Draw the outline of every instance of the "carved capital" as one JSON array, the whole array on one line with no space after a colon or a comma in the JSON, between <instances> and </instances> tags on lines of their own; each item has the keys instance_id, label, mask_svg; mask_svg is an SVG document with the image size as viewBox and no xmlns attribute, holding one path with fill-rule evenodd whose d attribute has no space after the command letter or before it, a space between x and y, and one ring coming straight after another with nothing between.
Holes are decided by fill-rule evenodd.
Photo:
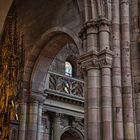
<instances>
[{"instance_id":1,"label":"carved capital","mask_svg":"<svg viewBox=\"0 0 140 140\"><path fill-rule=\"evenodd\" d=\"M89 20L88 21L84 23L83 27L79 33L79 37L83 40L87 38L85 37L89 34L97 34L98 32L98 22L95 20L91 20L93 19Z\"/></svg>"},{"instance_id":2,"label":"carved capital","mask_svg":"<svg viewBox=\"0 0 140 140\"><path fill-rule=\"evenodd\" d=\"M101 17L98 21L99 31L100 32L104 32L102 31L109 32L110 32L110 27L111 23L110 20L109 20L106 18Z\"/></svg>"},{"instance_id":3,"label":"carved capital","mask_svg":"<svg viewBox=\"0 0 140 140\"><path fill-rule=\"evenodd\" d=\"M128 5L129 4L129 0L120 0L120 5L124 4Z\"/></svg>"},{"instance_id":4,"label":"carved capital","mask_svg":"<svg viewBox=\"0 0 140 140\"><path fill-rule=\"evenodd\" d=\"M106 67L111 68L112 66L112 64L113 52L107 49L106 49L102 51L98 54L98 63L101 68Z\"/></svg>"},{"instance_id":5,"label":"carved capital","mask_svg":"<svg viewBox=\"0 0 140 140\"><path fill-rule=\"evenodd\" d=\"M28 97L28 102L31 103L36 103L43 104L43 103L45 99L45 97L43 96L44 95L38 92L32 91L33 92L29 94Z\"/></svg>"},{"instance_id":6,"label":"carved capital","mask_svg":"<svg viewBox=\"0 0 140 140\"><path fill-rule=\"evenodd\" d=\"M91 52L87 52L87 53L82 55L79 59L79 63L81 67L81 69L87 71L89 69L97 68L95 69L99 68L98 62L98 58L97 53L96 51L89 51Z\"/></svg>"},{"instance_id":7,"label":"carved capital","mask_svg":"<svg viewBox=\"0 0 140 140\"><path fill-rule=\"evenodd\" d=\"M84 30L85 30L87 34L97 34L98 32L98 30L97 21L93 20L91 20L87 21L84 25Z\"/></svg>"}]
</instances>

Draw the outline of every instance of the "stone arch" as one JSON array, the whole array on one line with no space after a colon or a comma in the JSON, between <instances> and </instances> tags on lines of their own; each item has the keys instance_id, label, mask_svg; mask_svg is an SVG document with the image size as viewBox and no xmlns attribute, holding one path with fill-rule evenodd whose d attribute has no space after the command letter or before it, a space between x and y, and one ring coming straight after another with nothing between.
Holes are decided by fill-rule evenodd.
<instances>
[{"instance_id":1,"label":"stone arch","mask_svg":"<svg viewBox=\"0 0 140 140\"><path fill-rule=\"evenodd\" d=\"M60 135L60 140L61 140L62 136L66 133L68 133L72 134L75 138L77 140L84 140L84 134L78 129L71 127L67 127L63 129Z\"/></svg>"},{"instance_id":2,"label":"stone arch","mask_svg":"<svg viewBox=\"0 0 140 140\"><path fill-rule=\"evenodd\" d=\"M78 37L70 30L64 27L54 27L43 34L40 39L38 43L34 45L31 53L25 66L25 77L24 81L26 82L28 86L24 88L30 88L31 90L38 91L43 91L45 87L45 82L47 74L48 69L51 63L56 55L62 48L66 43L73 43L77 46L80 47L81 45L81 43Z\"/></svg>"}]
</instances>

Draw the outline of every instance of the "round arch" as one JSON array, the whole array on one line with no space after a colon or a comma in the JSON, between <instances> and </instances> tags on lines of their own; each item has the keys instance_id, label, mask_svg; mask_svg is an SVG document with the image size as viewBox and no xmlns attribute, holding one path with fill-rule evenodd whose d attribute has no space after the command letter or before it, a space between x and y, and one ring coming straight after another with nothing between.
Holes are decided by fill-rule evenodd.
<instances>
[{"instance_id":1,"label":"round arch","mask_svg":"<svg viewBox=\"0 0 140 140\"><path fill-rule=\"evenodd\" d=\"M81 42L79 38L70 30L66 28L62 27L54 27L43 34L38 42L34 45L30 55L28 56L28 60L25 65L25 80L29 87L25 88L28 89L28 88L34 91L43 91L45 88L45 83L48 69L50 65L54 58L57 54L63 47L65 45L68 43L74 43L78 48L81 46Z\"/></svg>"},{"instance_id":2,"label":"round arch","mask_svg":"<svg viewBox=\"0 0 140 140\"><path fill-rule=\"evenodd\" d=\"M72 138L76 138L73 140L84 140L84 136L81 131L75 128L71 127L68 127L64 128L65 129L61 132L60 136L60 140L64 140L64 137L65 139L68 135L69 136ZM71 139L70 138L70 140L71 140Z\"/></svg>"}]
</instances>

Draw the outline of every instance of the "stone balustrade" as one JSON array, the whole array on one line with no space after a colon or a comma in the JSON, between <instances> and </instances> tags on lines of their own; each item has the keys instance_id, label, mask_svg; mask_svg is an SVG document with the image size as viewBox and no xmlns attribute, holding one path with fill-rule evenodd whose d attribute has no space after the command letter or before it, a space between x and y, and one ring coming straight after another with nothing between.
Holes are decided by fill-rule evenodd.
<instances>
[{"instance_id":1,"label":"stone balustrade","mask_svg":"<svg viewBox=\"0 0 140 140\"><path fill-rule=\"evenodd\" d=\"M49 84L48 88L52 90L53 90L64 93L71 95L77 96L80 97L84 97L84 81L71 77L67 76L52 72L49 71Z\"/></svg>"}]
</instances>

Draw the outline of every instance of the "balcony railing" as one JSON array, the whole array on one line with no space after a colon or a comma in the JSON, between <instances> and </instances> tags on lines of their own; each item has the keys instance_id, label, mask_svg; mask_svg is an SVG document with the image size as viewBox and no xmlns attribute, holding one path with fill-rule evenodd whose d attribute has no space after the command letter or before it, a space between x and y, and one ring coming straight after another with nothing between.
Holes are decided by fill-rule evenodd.
<instances>
[{"instance_id":1,"label":"balcony railing","mask_svg":"<svg viewBox=\"0 0 140 140\"><path fill-rule=\"evenodd\" d=\"M55 91L71 95L80 97L84 97L84 81L78 79L63 75L52 72L49 71L49 84L48 88L52 90L56 90Z\"/></svg>"}]
</instances>

